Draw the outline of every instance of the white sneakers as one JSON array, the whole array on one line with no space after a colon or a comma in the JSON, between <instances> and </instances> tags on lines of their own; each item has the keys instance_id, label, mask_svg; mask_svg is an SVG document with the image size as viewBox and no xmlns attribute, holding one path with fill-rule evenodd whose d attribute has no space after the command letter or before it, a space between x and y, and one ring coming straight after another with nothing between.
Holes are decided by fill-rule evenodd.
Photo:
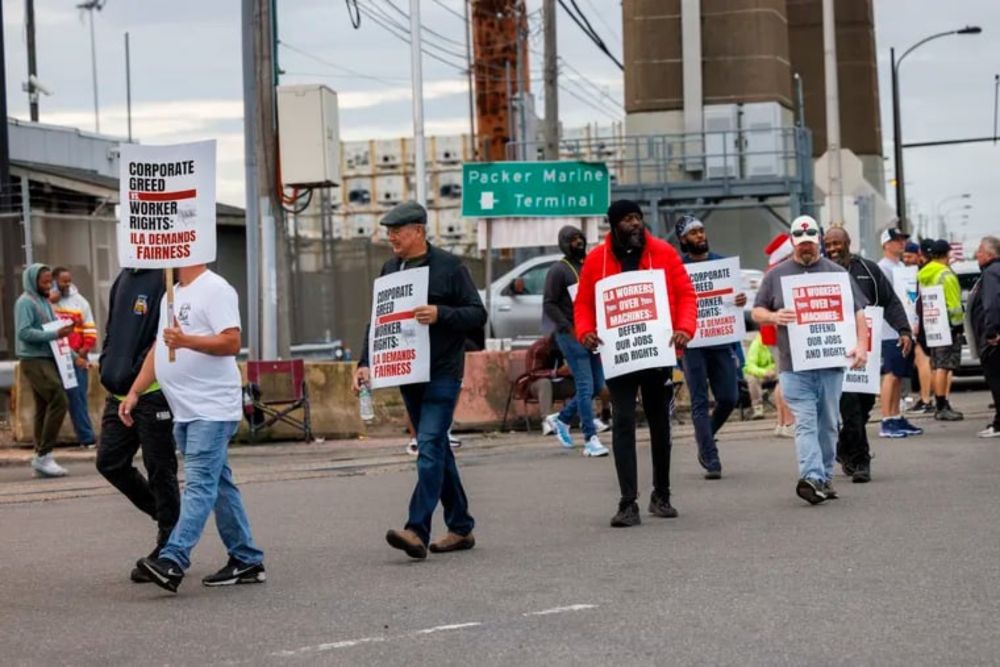
<instances>
[{"instance_id":1,"label":"white sneakers","mask_svg":"<svg viewBox=\"0 0 1000 667\"><path fill-rule=\"evenodd\" d=\"M594 435L586 442L583 451L583 456L588 457L603 457L609 455L609 451L600 441L596 435Z\"/></svg>"},{"instance_id":2,"label":"white sneakers","mask_svg":"<svg viewBox=\"0 0 1000 667\"><path fill-rule=\"evenodd\" d=\"M977 437L982 438L993 438L1000 437L1000 430L996 429L992 424L985 429L977 433Z\"/></svg>"},{"instance_id":3,"label":"white sneakers","mask_svg":"<svg viewBox=\"0 0 1000 667\"><path fill-rule=\"evenodd\" d=\"M774 432L777 437L782 438L795 438L795 429L794 424L790 425L780 425L776 426Z\"/></svg>"},{"instance_id":4,"label":"white sneakers","mask_svg":"<svg viewBox=\"0 0 1000 667\"><path fill-rule=\"evenodd\" d=\"M418 444L416 438L411 438L406 446L406 453L412 456L418 456ZM453 435L449 428L448 435L449 444L452 449L456 449L462 447L462 441Z\"/></svg>"},{"instance_id":5,"label":"white sneakers","mask_svg":"<svg viewBox=\"0 0 1000 667\"><path fill-rule=\"evenodd\" d=\"M36 456L31 460L31 466L34 471L36 477L52 478L66 476L69 472L54 460L53 454L49 453L42 457Z\"/></svg>"},{"instance_id":6,"label":"white sneakers","mask_svg":"<svg viewBox=\"0 0 1000 667\"><path fill-rule=\"evenodd\" d=\"M603 421L599 418L595 418L593 421L594 426L598 434L610 430L611 426Z\"/></svg>"},{"instance_id":7,"label":"white sneakers","mask_svg":"<svg viewBox=\"0 0 1000 667\"><path fill-rule=\"evenodd\" d=\"M412 456L418 456L418 444L416 438L411 438L406 446L406 453Z\"/></svg>"}]
</instances>

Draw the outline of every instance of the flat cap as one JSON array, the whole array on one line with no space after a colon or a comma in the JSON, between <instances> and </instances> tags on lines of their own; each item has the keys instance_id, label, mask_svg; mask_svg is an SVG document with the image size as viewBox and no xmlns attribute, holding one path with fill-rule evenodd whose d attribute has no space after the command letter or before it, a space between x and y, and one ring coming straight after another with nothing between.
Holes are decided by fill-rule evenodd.
<instances>
[{"instance_id":1,"label":"flat cap","mask_svg":"<svg viewBox=\"0 0 1000 667\"><path fill-rule=\"evenodd\" d=\"M387 227L395 227L410 224L427 224L427 212L425 208L415 201L408 201L400 204L391 209L382 219L380 224Z\"/></svg>"}]
</instances>

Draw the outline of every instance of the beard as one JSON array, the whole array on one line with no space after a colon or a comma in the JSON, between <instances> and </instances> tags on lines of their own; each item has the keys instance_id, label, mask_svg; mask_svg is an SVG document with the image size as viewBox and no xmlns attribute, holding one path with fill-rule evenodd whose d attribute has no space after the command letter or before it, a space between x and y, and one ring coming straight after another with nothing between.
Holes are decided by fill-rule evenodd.
<instances>
[{"instance_id":1,"label":"beard","mask_svg":"<svg viewBox=\"0 0 1000 667\"><path fill-rule=\"evenodd\" d=\"M701 255L709 253L709 243L706 241L702 241L704 242L698 244L688 243L685 244L686 250L689 254L696 255Z\"/></svg>"},{"instance_id":2,"label":"beard","mask_svg":"<svg viewBox=\"0 0 1000 667\"><path fill-rule=\"evenodd\" d=\"M814 263L818 257L818 248L813 249L811 247L807 249L804 248L796 252L796 256L800 263L808 265Z\"/></svg>"},{"instance_id":3,"label":"beard","mask_svg":"<svg viewBox=\"0 0 1000 667\"><path fill-rule=\"evenodd\" d=\"M585 258L586 254L586 245L582 246L574 246L570 248L570 258L581 261Z\"/></svg>"},{"instance_id":4,"label":"beard","mask_svg":"<svg viewBox=\"0 0 1000 667\"><path fill-rule=\"evenodd\" d=\"M635 230L627 232L620 230L615 230L615 236L621 246L627 250L634 250L642 248L645 240L644 227L640 227Z\"/></svg>"}]
</instances>

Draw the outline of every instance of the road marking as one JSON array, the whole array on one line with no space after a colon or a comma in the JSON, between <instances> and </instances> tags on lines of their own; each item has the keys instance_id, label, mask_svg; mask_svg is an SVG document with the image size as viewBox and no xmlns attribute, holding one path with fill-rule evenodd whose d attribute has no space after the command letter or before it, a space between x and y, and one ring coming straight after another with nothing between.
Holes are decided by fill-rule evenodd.
<instances>
[{"instance_id":1,"label":"road marking","mask_svg":"<svg viewBox=\"0 0 1000 667\"><path fill-rule=\"evenodd\" d=\"M465 623L445 625L437 626L430 628L419 630L412 633L414 635L424 635L444 631L448 631L484 625L480 622L468 622L470 623Z\"/></svg>"},{"instance_id":2,"label":"road marking","mask_svg":"<svg viewBox=\"0 0 1000 667\"><path fill-rule=\"evenodd\" d=\"M298 649L281 651L271 654L282 657L294 657L315 652L319 652L343 648L347 648L364 644L384 642L387 638L379 636L380 637L368 637L351 640L346 640L304 647Z\"/></svg>"},{"instance_id":3,"label":"road marking","mask_svg":"<svg viewBox=\"0 0 1000 667\"><path fill-rule=\"evenodd\" d=\"M539 611L522 613L522 616L528 617L533 616L540 616L588 610L597 608L598 605L588 604L577 604L566 606L553 608Z\"/></svg>"}]
</instances>

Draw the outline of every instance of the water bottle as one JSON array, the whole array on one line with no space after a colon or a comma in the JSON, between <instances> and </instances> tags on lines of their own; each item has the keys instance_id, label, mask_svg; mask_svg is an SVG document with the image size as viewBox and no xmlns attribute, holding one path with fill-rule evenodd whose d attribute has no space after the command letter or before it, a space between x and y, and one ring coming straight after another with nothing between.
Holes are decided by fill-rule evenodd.
<instances>
[{"instance_id":1,"label":"water bottle","mask_svg":"<svg viewBox=\"0 0 1000 667\"><path fill-rule=\"evenodd\" d=\"M364 422L369 423L373 421L375 417L372 393L368 383L363 383L359 392L360 416Z\"/></svg>"}]
</instances>

